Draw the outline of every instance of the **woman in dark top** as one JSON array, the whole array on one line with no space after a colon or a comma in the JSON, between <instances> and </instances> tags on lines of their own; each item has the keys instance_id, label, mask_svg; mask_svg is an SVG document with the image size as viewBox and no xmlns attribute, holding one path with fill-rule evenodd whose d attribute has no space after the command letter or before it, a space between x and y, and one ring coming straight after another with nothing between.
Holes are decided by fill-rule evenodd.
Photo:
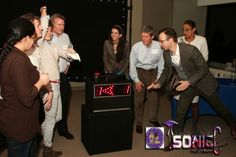
<instances>
[{"instance_id":1,"label":"woman in dark top","mask_svg":"<svg viewBox=\"0 0 236 157\"><path fill-rule=\"evenodd\" d=\"M39 107L39 103L37 98L38 92L42 86L47 84L49 82L47 74L40 74L36 69L31 63L25 52L31 49L34 42L34 35L35 29L32 23L22 18L18 18L11 21L8 28L8 32L7 47L3 49L0 55L0 75L1 95L3 99L0 105L0 132L5 135L7 144L8 154L9 157L36 157L37 153L36 148L37 144L35 136L39 128L38 117Z\"/></svg>"},{"instance_id":2,"label":"woman in dark top","mask_svg":"<svg viewBox=\"0 0 236 157\"><path fill-rule=\"evenodd\" d=\"M126 40L124 32L122 28L118 25L114 25L113 27L112 25L111 31L109 34L109 40L106 40L104 44L103 57L104 66L105 72L109 73L124 74L128 77L129 62L130 46L128 42Z\"/></svg>"}]
</instances>

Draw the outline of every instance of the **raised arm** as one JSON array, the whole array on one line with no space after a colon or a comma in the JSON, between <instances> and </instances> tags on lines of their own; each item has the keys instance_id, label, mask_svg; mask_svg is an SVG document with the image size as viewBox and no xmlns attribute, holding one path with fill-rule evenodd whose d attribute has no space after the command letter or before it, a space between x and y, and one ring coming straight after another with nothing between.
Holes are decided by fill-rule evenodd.
<instances>
[{"instance_id":1,"label":"raised arm","mask_svg":"<svg viewBox=\"0 0 236 157\"><path fill-rule=\"evenodd\" d=\"M42 30L42 38L43 40L47 32L49 20L50 18L48 14L47 16L47 7L45 6L41 7L40 10L41 15L40 19Z\"/></svg>"}]
</instances>

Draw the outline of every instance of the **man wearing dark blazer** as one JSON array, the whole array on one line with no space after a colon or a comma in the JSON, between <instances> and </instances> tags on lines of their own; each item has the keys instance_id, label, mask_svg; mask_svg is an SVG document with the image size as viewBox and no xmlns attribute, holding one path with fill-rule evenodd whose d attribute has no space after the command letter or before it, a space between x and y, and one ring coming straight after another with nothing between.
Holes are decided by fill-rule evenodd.
<instances>
[{"instance_id":1,"label":"man wearing dark blazer","mask_svg":"<svg viewBox=\"0 0 236 157\"><path fill-rule=\"evenodd\" d=\"M189 106L193 100L194 96L199 95L206 99L209 103L215 110L231 128L231 133L234 139L236 136L236 122L234 118L224 105L219 98L217 94L217 90L218 82L209 71L208 66L199 50L194 46L182 43L177 44L177 34L173 28L163 28L159 33L159 39L161 46L164 51L163 55L165 63L163 72L157 82L147 88L159 88L163 87L166 82L171 74L173 67L177 72L177 73L182 80L176 88L177 91L181 92L179 102L176 113L176 121L180 124L174 130L179 133L183 131L184 125L185 116Z\"/></svg>"}]
</instances>

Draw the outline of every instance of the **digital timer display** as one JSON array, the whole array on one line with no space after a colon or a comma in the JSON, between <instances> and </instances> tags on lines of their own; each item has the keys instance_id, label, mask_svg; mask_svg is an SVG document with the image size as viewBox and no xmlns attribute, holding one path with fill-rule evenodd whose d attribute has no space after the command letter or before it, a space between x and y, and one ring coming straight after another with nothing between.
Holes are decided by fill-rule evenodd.
<instances>
[{"instance_id":1,"label":"digital timer display","mask_svg":"<svg viewBox=\"0 0 236 157\"><path fill-rule=\"evenodd\" d=\"M122 84L100 84L94 85L94 95L95 99L97 97L108 97L125 96L130 96L131 90L131 83L124 83Z\"/></svg>"}]
</instances>

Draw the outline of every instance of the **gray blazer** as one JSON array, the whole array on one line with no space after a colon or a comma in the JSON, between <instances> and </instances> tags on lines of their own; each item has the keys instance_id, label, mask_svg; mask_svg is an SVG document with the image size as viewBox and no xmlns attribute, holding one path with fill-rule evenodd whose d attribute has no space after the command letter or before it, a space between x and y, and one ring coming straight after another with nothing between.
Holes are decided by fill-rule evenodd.
<instances>
[{"instance_id":1,"label":"gray blazer","mask_svg":"<svg viewBox=\"0 0 236 157\"><path fill-rule=\"evenodd\" d=\"M103 51L103 56L104 70L107 71L112 71L116 68L117 68L116 56L113 49L113 45L108 41L110 40L106 40L104 44ZM128 75L129 65L130 46L128 42L126 42L124 50L124 57L120 62L120 70L126 74Z\"/></svg>"},{"instance_id":2,"label":"gray blazer","mask_svg":"<svg viewBox=\"0 0 236 157\"><path fill-rule=\"evenodd\" d=\"M179 43L178 46L179 44L180 61L187 76L192 87L197 89L207 95L211 95L212 93L216 91L218 84L217 80L214 77L210 72L207 64L199 50L195 47L191 45L183 43ZM171 75L172 71L172 65L170 51L163 52L164 62L165 60L164 69L158 81L162 87Z\"/></svg>"}]
</instances>

